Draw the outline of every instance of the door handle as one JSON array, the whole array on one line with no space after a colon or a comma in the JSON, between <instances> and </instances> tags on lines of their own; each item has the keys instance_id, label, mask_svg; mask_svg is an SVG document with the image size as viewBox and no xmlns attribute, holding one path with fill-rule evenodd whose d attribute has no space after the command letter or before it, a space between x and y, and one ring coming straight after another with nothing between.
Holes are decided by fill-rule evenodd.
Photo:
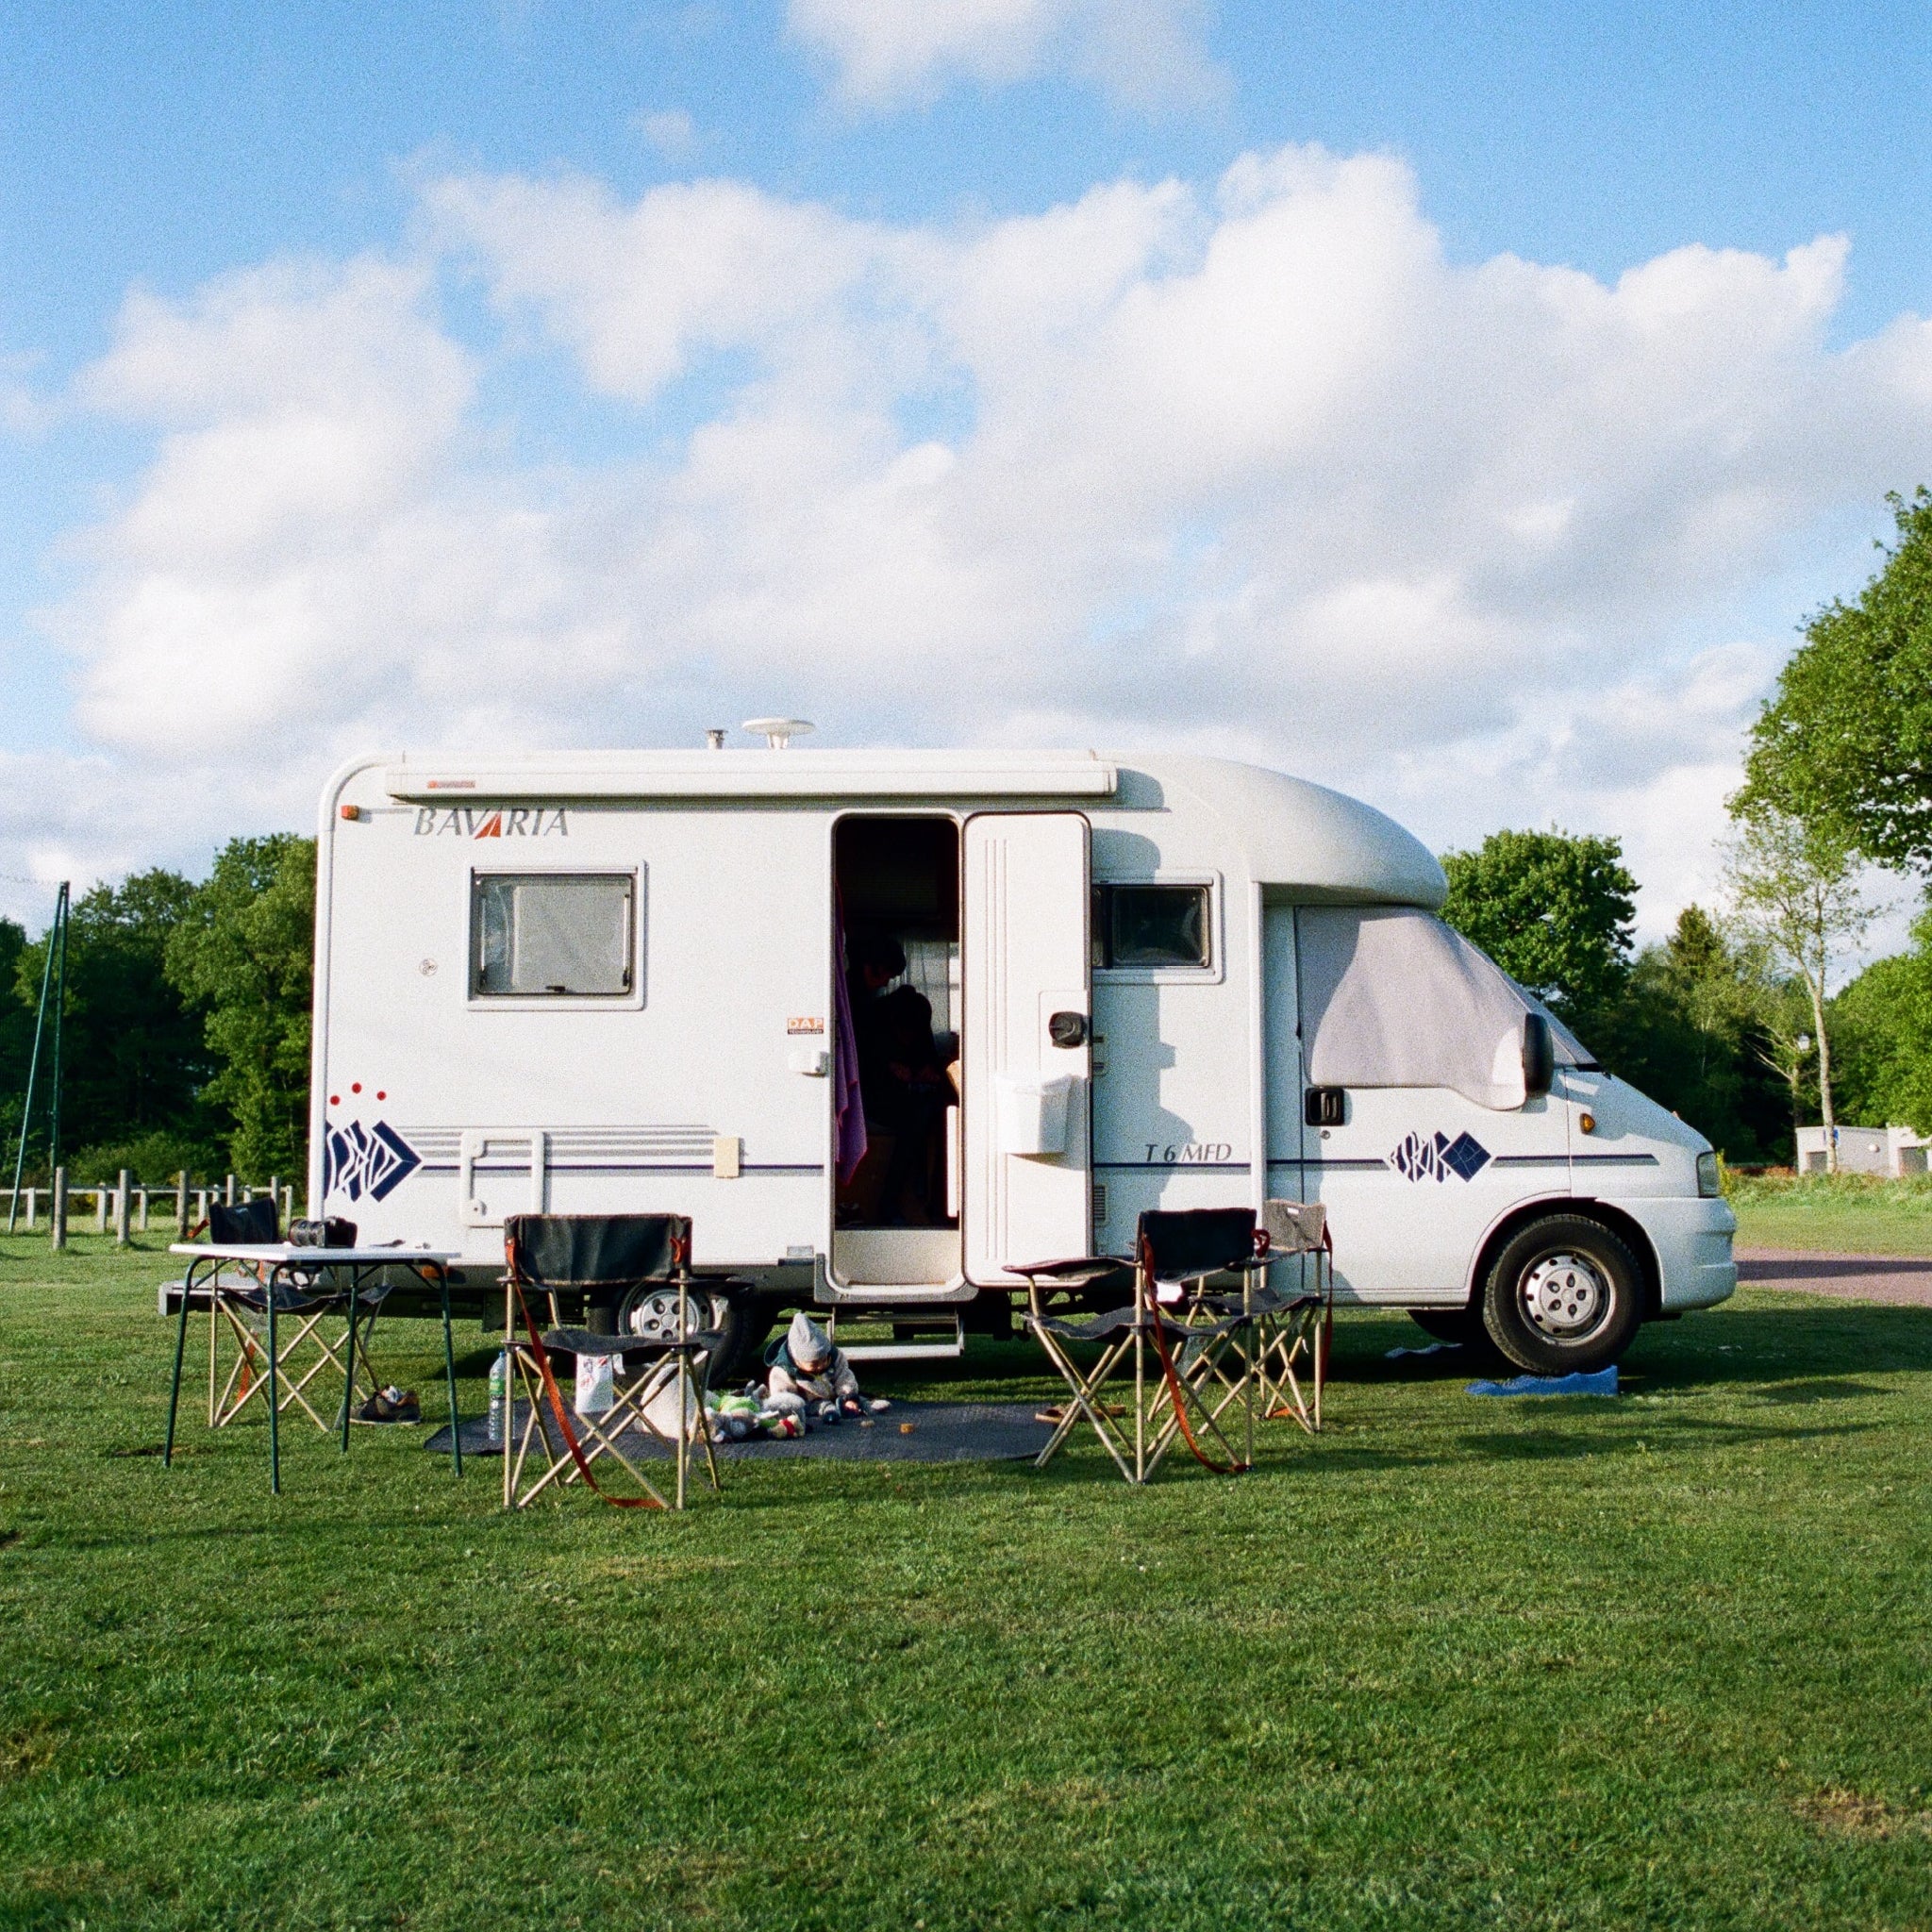
<instances>
[{"instance_id":1,"label":"door handle","mask_svg":"<svg viewBox=\"0 0 1932 1932\"><path fill-rule=\"evenodd\" d=\"M1330 1126L1343 1124L1345 1117L1345 1091L1342 1088L1312 1086L1307 1089L1305 1102L1305 1124L1311 1126Z\"/></svg>"},{"instance_id":2,"label":"door handle","mask_svg":"<svg viewBox=\"0 0 1932 1932\"><path fill-rule=\"evenodd\" d=\"M1049 1018L1048 1030L1050 1040L1055 1046L1067 1049L1074 1049L1086 1044L1088 1038L1088 1021L1084 1014L1071 1010L1054 1012Z\"/></svg>"}]
</instances>

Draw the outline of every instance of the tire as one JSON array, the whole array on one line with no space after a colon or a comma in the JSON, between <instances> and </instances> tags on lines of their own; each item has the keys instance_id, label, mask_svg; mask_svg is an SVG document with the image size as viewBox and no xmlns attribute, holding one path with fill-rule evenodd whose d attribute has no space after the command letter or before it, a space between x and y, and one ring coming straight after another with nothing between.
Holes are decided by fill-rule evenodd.
<instances>
[{"instance_id":1,"label":"tire","mask_svg":"<svg viewBox=\"0 0 1932 1932\"><path fill-rule=\"evenodd\" d=\"M1496 1258L1484 1285L1481 1317L1490 1339L1507 1359L1527 1373L1546 1376L1595 1372L1616 1361L1631 1341L1641 1320L1641 1271L1629 1245L1599 1222L1577 1214L1555 1214L1534 1221L1514 1235Z\"/></svg>"},{"instance_id":2,"label":"tire","mask_svg":"<svg viewBox=\"0 0 1932 1932\"><path fill-rule=\"evenodd\" d=\"M731 1291L718 1283L693 1282L693 1307L687 1319L695 1324L716 1329L724 1339L710 1357L708 1382L712 1388L728 1389L762 1370L761 1348L772 1325L769 1306L742 1291ZM622 1333L669 1333L675 1318L674 1298L668 1290L647 1288L626 1297L616 1324Z\"/></svg>"},{"instance_id":3,"label":"tire","mask_svg":"<svg viewBox=\"0 0 1932 1932\"><path fill-rule=\"evenodd\" d=\"M1475 1309L1439 1307L1408 1310L1411 1319L1432 1339L1454 1345L1489 1347L1491 1343L1480 1311Z\"/></svg>"},{"instance_id":4,"label":"tire","mask_svg":"<svg viewBox=\"0 0 1932 1932\"><path fill-rule=\"evenodd\" d=\"M734 1295L729 1297L730 1312L721 1326L725 1340L713 1357L709 1380L710 1386L722 1391L734 1389L755 1378L762 1382L766 1372L762 1351L776 1323L774 1305L756 1295Z\"/></svg>"}]
</instances>

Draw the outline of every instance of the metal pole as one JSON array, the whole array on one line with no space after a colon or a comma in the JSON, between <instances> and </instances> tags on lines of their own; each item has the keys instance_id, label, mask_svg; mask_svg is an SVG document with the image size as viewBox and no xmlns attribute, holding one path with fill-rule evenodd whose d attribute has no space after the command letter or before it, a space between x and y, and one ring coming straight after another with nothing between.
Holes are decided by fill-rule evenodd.
<instances>
[{"instance_id":1,"label":"metal pole","mask_svg":"<svg viewBox=\"0 0 1932 1932\"><path fill-rule=\"evenodd\" d=\"M65 971L70 907L70 884L61 882L57 896L58 958L55 971L55 992L48 1162L51 1170L60 1163L60 1116ZM64 1246L65 1226L63 1215L62 1242Z\"/></svg>"},{"instance_id":2,"label":"metal pole","mask_svg":"<svg viewBox=\"0 0 1932 1932\"><path fill-rule=\"evenodd\" d=\"M50 1242L53 1252L62 1252L67 1246L67 1176L65 1167L56 1167L53 1171L50 1211Z\"/></svg>"},{"instance_id":3,"label":"metal pole","mask_svg":"<svg viewBox=\"0 0 1932 1932\"><path fill-rule=\"evenodd\" d=\"M8 1233L14 1232L25 1148L30 1132L35 1089L55 958L55 926L50 924L32 1049L9 1205ZM58 900L57 896L56 924L58 920Z\"/></svg>"}]
</instances>

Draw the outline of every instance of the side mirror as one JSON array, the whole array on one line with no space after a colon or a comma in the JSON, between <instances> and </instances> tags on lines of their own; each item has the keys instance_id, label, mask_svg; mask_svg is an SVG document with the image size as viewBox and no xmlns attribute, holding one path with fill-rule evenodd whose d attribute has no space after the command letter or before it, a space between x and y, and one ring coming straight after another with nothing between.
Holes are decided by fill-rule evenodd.
<instances>
[{"instance_id":1,"label":"side mirror","mask_svg":"<svg viewBox=\"0 0 1932 1932\"><path fill-rule=\"evenodd\" d=\"M1555 1070L1554 1043L1548 1020L1541 1013L1531 1012L1524 1015L1522 1055L1525 1099L1545 1095L1551 1091Z\"/></svg>"}]
</instances>

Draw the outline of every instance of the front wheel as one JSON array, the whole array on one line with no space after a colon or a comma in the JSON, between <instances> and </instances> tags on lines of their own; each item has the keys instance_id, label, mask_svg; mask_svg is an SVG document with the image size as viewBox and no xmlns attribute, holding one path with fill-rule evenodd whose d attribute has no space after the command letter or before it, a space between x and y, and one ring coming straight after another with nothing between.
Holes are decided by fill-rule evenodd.
<instances>
[{"instance_id":1,"label":"front wheel","mask_svg":"<svg viewBox=\"0 0 1932 1932\"><path fill-rule=\"evenodd\" d=\"M1617 1360L1633 1338L1641 1319L1640 1270L1627 1244L1599 1222L1578 1215L1550 1215L1530 1224L1514 1236L1497 1257L1485 1284L1481 1316L1490 1338L1507 1358L1530 1374L1546 1376L1595 1372Z\"/></svg>"}]
</instances>

